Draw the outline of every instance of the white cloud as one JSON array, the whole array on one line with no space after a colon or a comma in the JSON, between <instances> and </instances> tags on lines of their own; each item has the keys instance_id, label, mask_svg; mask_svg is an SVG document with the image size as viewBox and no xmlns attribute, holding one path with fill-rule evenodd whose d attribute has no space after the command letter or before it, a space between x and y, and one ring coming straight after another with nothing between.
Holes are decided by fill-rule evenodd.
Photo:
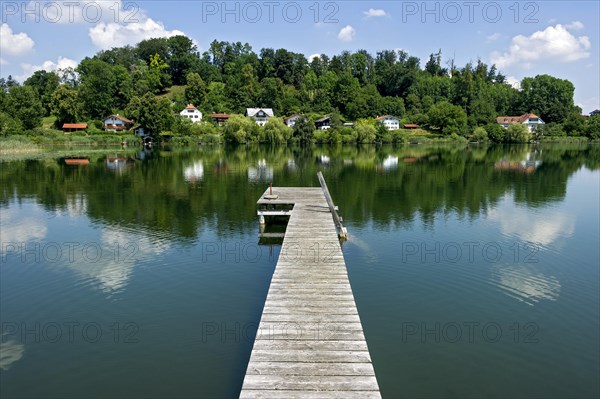
<instances>
[{"instance_id":1,"label":"white cloud","mask_svg":"<svg viewBox=\"0 0 600 399\"><path fill-rule=\"evenodd\" d=\"M545 247L554 247L555 249L571 238L575 230L575 220L572 215L560 212L554 213L552 219L545 218L538 214L531 214L524 208L518 207L511 210L512 216L508 218L503 209L498 209L490 212L489 219L498 223L503 236L508 237L517 237L523 242L532 242Z\"/></svg>"},{"instance_id":2,"label":"white cloud","mask_svg":"<svg viewBox=\"0 0 600 399\"><path fill-rule=\"evenodd\" d=\"M356 30L350 25L348 25L343 28L339 31L338 38L342 41L347 42L351 42L354 38L356 35Z\"/></svg>"},{"instance_id":3,"label":"white cloud","mask_svg":"<svg viewBox=\"0 0 600 399\"><path fill-rule=\"evenodd\" d=\"M572 30L580 30L584 28L584 24L582 22L578 21L575 21L571 23L564 26L567 27L565 28Z\"/></svg>"},{"instance_id":4,"label":"white cloud","mask_svg":"<svg viewBox=\"0 0 600 399\"><path fill-rule=\"evenodd\" d=\"M514 88L518 90L520 90L521 86L520 84L520 80L512 76L508 76L506 79L506 82Z\"/></svg>"},{"instance_id":5,"label":"white cloud","mask_svg":"<svg viewBox=\"0 0 600 399\"><path fill-rule=\"evenodd\" d=\"M362 12L368 17L383 17L389 15L382 9L374 9L372 8L367 11Z\"/></svg>"},{"instance_id":6,"label":"white cloud","mask_svg":"<svg viewBox=\"0 0 600 399\"><path fill-rule=\"evenodd\" d=\"M40 240L45 238L47 234L47 226L42 208L37 205L29 205L26 209L20 210L16 208L0 209L0 220L2 220L0 227L0 235L4 243L21 243ZM0 253L8 249L8 247L2 246Z\"/></svg>"},{"instance_id":7,"label":"white cloud","mask_svg":"<svg viewBox=\"0 0 600 399\"><path fill-rule=\"evenodd\" d=\"M0 27L0 51L5 54L14 55L19 55L27 52L33 49L34 45L34 41L25 33L14 33L7 23L3 23Z\"/></svg>"},{"instance_id":8,"label":"white cloud","mask_svg":"<svg viewBox=\"0 0 600 399\"><path fill-rule=\"evenodd\" d=\"M589 50L591 46L590 39L586 36L582 36L576 37L568 31L566 26L559 24L555 26L550 26L542 31L537 31L529 36L520 35L513 37L512 42L508 51L501 54L495 51L492 55L492 62L500 68L504 68L516 64L529 69L534 61L548 61L571 62L590 57Z\"/></svg>"},{"instance_id":9,"label":"white cloud","mask_svg":"<svg viewBox=\"0 0 600 399\"><path fill-rule=\"evenodd\" d=\"M170 31L166 29L162 23L155 21L151 18L147 18L142 22L120 24L112 22L107 23L102 22L89 29L89 35L94 45L101 49L109 49L115 47L121 47L127 45L132 45L147 39L161 37L168 37L185 34L181 31L175 30Z\"/></svg>"},{"instance_id":10,"label":"white cloud","mask_svg":"<svg viewBox=\"0 0 600 399\"><path fill-rule=\"evenodd\" d=\"M64 69L69 67L76 68L78 64L76 61L66 57L59 56L56 62L49 60L44 61L41 65L35 65L24 63L21 64L21 66L23 73L15 78L20 81L22 81L26 79L30 76L36 71L40 70L51 71L55 71L59 69Z\"/></svg>"},{"instance_id":11,"label":"white cloud","mask_svg":"<svg viewBox=\"0 0 600 399\"><path fill-rule=\"evenodd\" d=\"M495 41L501 38L502 36L502 34L497 32L489 36L487 36L487 40L491 42L491 41Z\"/></svg>"}]
</instances>

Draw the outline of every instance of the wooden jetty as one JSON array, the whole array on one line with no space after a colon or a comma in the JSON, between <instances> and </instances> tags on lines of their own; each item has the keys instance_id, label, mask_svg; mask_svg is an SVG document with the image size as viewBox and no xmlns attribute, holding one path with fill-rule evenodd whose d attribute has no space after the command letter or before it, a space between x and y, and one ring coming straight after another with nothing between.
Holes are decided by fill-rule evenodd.
<instances>
[{"instance_id":1,"label":"wooden jetty","mask_svg":"<svg viewBox=\"0 0 600 399\"><path fill-rule=\"evenodd\" d=\"M284 211L290 216L278 261L272 279L244 380L240 398L381 398L380 393L349 280L338 236L346 233L325 188L310 188L280 187L268 189L258 201L260 217L278 215ZM277 210L281 207L292 206L291 210Z\"/></svg>"}]
</instances>

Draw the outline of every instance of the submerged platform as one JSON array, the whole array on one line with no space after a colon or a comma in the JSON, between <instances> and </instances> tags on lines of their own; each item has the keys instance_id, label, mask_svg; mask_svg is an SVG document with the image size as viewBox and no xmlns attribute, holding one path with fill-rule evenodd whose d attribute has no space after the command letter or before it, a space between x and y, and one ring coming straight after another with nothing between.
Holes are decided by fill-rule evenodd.
<instances>
[{"instance_id":1,"label":"submerged platform","mask_svg":"<svg viewBox=\"0 0 600 399\"><path fill-rule=\"evenodd\" d=\"M278 199L264 199L269 190L258 200L259 209L267 210L275 205L291 206L290 216L278 261L271 282L241 392L240 398L381 398L379 388L351 288L334 218L322 188L279 188L271 189Z\"/></svg>"}]
</instances>

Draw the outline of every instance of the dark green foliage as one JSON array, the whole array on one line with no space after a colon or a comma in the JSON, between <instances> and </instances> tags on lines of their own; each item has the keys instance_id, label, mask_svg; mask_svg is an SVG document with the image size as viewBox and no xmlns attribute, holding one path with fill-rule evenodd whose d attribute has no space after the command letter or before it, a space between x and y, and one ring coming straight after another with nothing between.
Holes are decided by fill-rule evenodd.
<instances>
[{"instance_id":1,"label":"dark green foliage","mask_svg":"<svg viewBox=\"0 0 600 399\"><path fill-rule=\"evenodd\" d=\"M34 91L36 99L25 106L33 117L16 116L7 111L14 108L15 99L9 99L8 89L20 86L11 77L1 80L0 111L19 120L24 129L39 124L38 105L42 107L41 117L51 113L57 117L57 125L93 118L98 119L127 110L126 116L141 124L140 115L146 115L154 132L172 124L172 114L191 102L207 115L213 112L244 113L247 107L271 107L279 118L295 113L323 115L334 114L334 126L341 126L341 120L371 119L381 115L392 115L440 132L447 136L454 134L463 135L485 125L489 140L505 142L507 132L492 126L499 115L520 115L527 112L537 113L546 123L560 123L560 129L551 127L549 136L558 135L561 129L569 136L595 136L595 129L573 104L574 87L570 82L545 75L522 79L522 92L507 84L505 76L480 60L458 67L452 59L444 63L441 50L431 54L424 68L420 68L420 60L404 51L384 50L372 55L366 50L348 51L332 56L320 55L309 62L304 55L284 49L265 48L256 53L248 43L213 41L207 51L201 55L191 39L184 36L144 40L136 45L102 51L93 57L84 59L75 70L54 72L38 71L25 81L25 86ZM145 102L165 115L171 111L165 122L159 125L140 105ZM318 134L320 140L333 142L350 139L338 131ZM229 134L225 138L231 141L259 140L258 130L248 136ZM294 137L303 141L312 136L310 126L295 132ZM394 135L376 130L377 141L396 140ZM157 100L151 103L147 94L165 96L164 100ZM8 130L12 131L20 124L11 122ZM172 84L184 88L177 90L168 89Z\"/></svg>"}]
</instances>

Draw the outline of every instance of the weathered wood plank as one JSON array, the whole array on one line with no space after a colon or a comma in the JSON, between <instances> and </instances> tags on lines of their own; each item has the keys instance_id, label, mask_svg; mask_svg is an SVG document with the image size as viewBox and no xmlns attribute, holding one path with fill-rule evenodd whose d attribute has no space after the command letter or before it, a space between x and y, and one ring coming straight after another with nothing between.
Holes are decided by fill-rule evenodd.
<instances>
[{"instance_id":1,"label":"weathered wood plank","mask_svg":"<svg viewBox=\"0 0 600 399\"><path fill-rule=\"evenodd\" d=\"M321 188L273 187L273 194L279 195L276 200L267 200L262 197L256 203L260 205L293 205L293 210L288 212L290 217L261 318L240 396L244 398L298 398L380 398L379 389L349 280L331 208Z\"/></svg>"},{"instance_id":2,"label":"weathered wood plank","mask_svg":"<svg viewBox=\"0 0 600 399\"><path fill-rule=\"evenodd\" d=\"M244 383L244 389L250 390L281 389L297 390L300 389L330 391L351 391L355 390L368 391L378 391L378 387L376 379L374 375L364 376L354 376L350 378L346 376L313 376L309 379L304 376L295 376L255 375L250 374L246 376Z\"/></svg>"},{"instance_id":3,"label":"weathered wood plank","mask_svg":"<svg viewBox=\"0 0 600 399\"><path fill-rule=\"evenodd\" d=\"M326 398L345 399L372 399L381 398L381 397L378 391L345 391L341 392L329 391L325 392L321 391L297 390L248 390L246 391L242 391L240 398L247 399L272 399L276 398L283 399L295 399L299 398L306 399L322 399Z\"/></svg>"},{"instance_id":4,"label":"weathered wood plank","mask_svg":"<svg viewBox=\"0 0 600 399\"><path fill-rule=\"evenodd\" d=\"M317 350L340 351L367 351L368 349L366 342L362 340L349 341L293 341L295 340L285 341L279 340L274 342L270 342L266 340L257 340L254 345L254 349L281 350Z\"/></svg>"}]
</instances>

